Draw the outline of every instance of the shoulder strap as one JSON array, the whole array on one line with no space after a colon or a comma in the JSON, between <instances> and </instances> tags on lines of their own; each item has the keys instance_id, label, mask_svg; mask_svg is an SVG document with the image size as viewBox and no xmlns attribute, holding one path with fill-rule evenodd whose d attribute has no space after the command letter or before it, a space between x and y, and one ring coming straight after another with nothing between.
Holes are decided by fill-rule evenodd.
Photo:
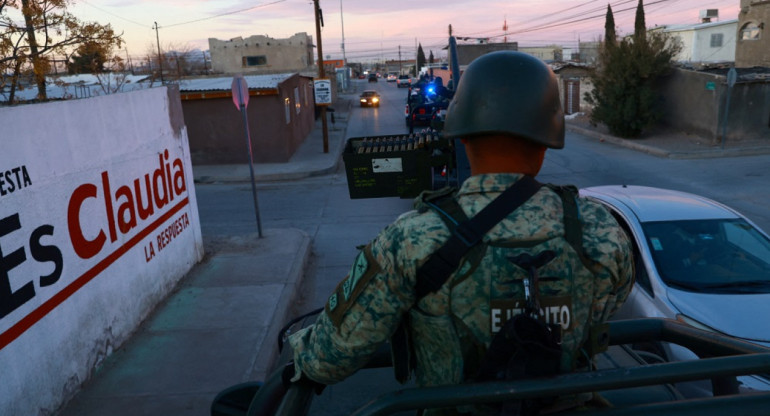
<instances>
[{"instance_id":1,"label":"shoulder strap","mask_svg":"<svg viewBox=\"0 0 770 416\"><path fill-rule=\"evenodd\" d=\"M467 216L453 195L445 195L444 197L430 201L426 201L426 206L436 212L444 222L450 232L454 232L458 225L468 220Z\"/></svg>"},{"instance_id":2,"label":"shoulder strap","mask_svg":"<svg viewBox=\"0 0 770 416\"><path fill-rule=\"evenodd\" d=\"M466 221L459 223L446 243L434 253L428 259L417 271L416 293L418 300L429 294L438 290L458 267L463 256L473 247L482 240L483 236L495 225L534 195L542 185L530 176L524 176L500 195L472 218Z\"/></svg>"},{"instance_id":3,"label":"shoulder strap","mask_svg":"<svg viewBox=\"0 0 770 416\"><path fill-rule=\"evenodd\" d=\"M564 214L565 239L576 252L586 269L595 275L598 263L588 256L583 245L583 232L577 200L578 190L573 186L558 186L549 184L548 186L561 196ZM590 318L586 323L586 329L581 343L581 347L572 358L568 368L573 369L587 357L591 357L608 349L608 325L604 323L592 324ZM581 349L586 356L580 355ZM590 308L594 309L594 300Z\"/></svg>"},{"instance_id":4,"label":"shoulder strap","mask_svg":"<svg viewBox=\"0 0 770 416\"><path fill-rule=\"evenodd\" d=\"M583 232L582 225L580 221L580 214L577 202L577 189L572 186L560 186L549 184L547 186L558 194L562 201L564 215L563 219L565 228L565 238L570 245L575 250L585 267L594 274L595 263L586 253L583 244Z\"/></svg>"}]
</instances>

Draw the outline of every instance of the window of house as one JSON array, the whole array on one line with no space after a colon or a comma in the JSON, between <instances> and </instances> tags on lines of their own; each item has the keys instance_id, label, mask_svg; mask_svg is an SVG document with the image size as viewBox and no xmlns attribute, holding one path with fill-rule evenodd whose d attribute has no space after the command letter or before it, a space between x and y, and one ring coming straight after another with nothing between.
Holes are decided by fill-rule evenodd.
<instances>
[{"instance_id":1,"label":"window of house","mask_svg":"<svg viewBox=\"0 0 770 416\"><path fill-rule=\"evenodd\" d=\"M741 40L758 40L760 37L760 27L756 23L748 22L741 30Z\"/></svg>"},{"instance_id":2,"label":"window of house","mask_svg":"<svg viewBox=\"0 0 770 416\"><path fill-rule=\"evenodd\" d=\"M711 34L711 38L710 45L713 48L722 47L723 45L723 34L719 33L717 34Z\"/></svg>"},{"instance_id":3,"label":"window of house","mask_svg":"<svg viewBox=\"0 0 770 416\"><path fill-rule=\"evenodd\" d=\"M294 91L294 95L295 109L296 114L300 114L301 106L301 104L299 92L299 88L295 87Z\"/></svg>"},{"instance_id":4,"label":"window of house","mask_svg":"<svg viewBox=\"0 0 770 416\"><path fill-rule=\"evenodd\" d=\"M266 56L262 55L263 56L244 56L242 59L242 65L245 66L256 66L267 65L267 60Z\"/></svg>"}]
</instances>

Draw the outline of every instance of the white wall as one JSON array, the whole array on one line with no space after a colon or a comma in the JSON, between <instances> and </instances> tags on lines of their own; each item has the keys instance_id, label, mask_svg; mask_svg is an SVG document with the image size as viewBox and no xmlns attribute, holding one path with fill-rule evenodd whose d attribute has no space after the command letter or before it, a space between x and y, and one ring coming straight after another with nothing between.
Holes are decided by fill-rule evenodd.
<instances>
[{"instance_id":1,"label":"white wall","mask_svg":"<svg viewBox=\"0 0 770 416\"><path fill-rule=\"evenodd\" d=\"M89 99L12 107L0 109L0 250L0 415L47 415L72 396L100 362L129 337L132 331L203 255L203 249L186 130L184 126L178 92L164 87ZM141 205L148 209L145 177L152 183L152 213L139 214L137 196L141 193Z\"/></svg>"},{"instance_id":2,"label":"white wall","mask_svg":"<svg viewBox=\"0 0 770 416\"><path fill-rule=\"evenodd\" d=\"M735 62L737 24L730 24L705 28L696 32L695 37L695 43L697 47L693 55L693 61L702 62ZM711 47L711 38L712 34L722 34L722 47Z\"/></svg>"},{"instance_id":3,"label":"white wall","mask_svg":"<svg viewBox=\"0 0 770 416\"><path fill-rule=\"evenodd\" d=\"M673 59L681 62L689 62L693 61L693 54L695 46L694 44L695 34L695 30L686 30L682 31L673 32L673 35L679 40L681 47L679 54Z\"/></svg>"},{"instance_id":4,"label":"white wall","mask_svg":"<svg viewBox=\"0 0 770 416\"><path fill-rule=\"evenodd\" d=\"M682 50L674 59L681 62L731 62L735 60L736 46L736 42L737 22L733 21L723 24L705 24L679 30L676 29L667 31L670 36L678 38L682 46ZM722 47L711 47L711 38L712 34L722 34Z\"/></svg>"}]
</instances>

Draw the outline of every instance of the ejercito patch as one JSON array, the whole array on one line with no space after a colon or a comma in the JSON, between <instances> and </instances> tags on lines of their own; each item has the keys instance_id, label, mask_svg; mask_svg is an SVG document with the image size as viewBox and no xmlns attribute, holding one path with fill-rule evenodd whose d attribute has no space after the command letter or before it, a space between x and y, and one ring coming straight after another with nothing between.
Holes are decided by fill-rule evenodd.
<instances>
[{"instance_id":1,"label":"ejercito patch","mask_svg":"<svg viewBox=\"0 0 770 416\"><path fill-rule=\"evenodd\" d=\"M542 297L539 299L540 303L540 309L537 314L536 318L548 324L557 324L565 331L569 329L572 325L572 298L569 296L557 296L553 297ZM513 300L507 299L505 300L492 300L490 304L490 327L493 334L499 332L506 322L513 317L524 312L526 305L526 299L517 299Z\"/></svg>"}]
</instances>

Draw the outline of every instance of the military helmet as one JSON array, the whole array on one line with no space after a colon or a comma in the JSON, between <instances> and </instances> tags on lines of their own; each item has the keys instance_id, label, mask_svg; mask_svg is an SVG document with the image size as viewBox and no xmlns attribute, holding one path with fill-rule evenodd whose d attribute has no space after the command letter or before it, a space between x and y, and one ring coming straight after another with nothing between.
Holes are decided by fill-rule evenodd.
<instances>
[{"instance_id":1,"label":"military helmet","mask_svg":"<svg viewBox=\"0 0 770 416\"><path fill-rule=\"evenodd\" d=\"M456 92L447 110L444 128L444 136L450 138L471 138L475 136L497 134L518 136L551 148L563 149L565 129L563 110L560 103L558 85L555 75L544 62L528 54L511 51L499 51L484 55L474 60L463 73Z\"/></svg>"}]
</instances>

